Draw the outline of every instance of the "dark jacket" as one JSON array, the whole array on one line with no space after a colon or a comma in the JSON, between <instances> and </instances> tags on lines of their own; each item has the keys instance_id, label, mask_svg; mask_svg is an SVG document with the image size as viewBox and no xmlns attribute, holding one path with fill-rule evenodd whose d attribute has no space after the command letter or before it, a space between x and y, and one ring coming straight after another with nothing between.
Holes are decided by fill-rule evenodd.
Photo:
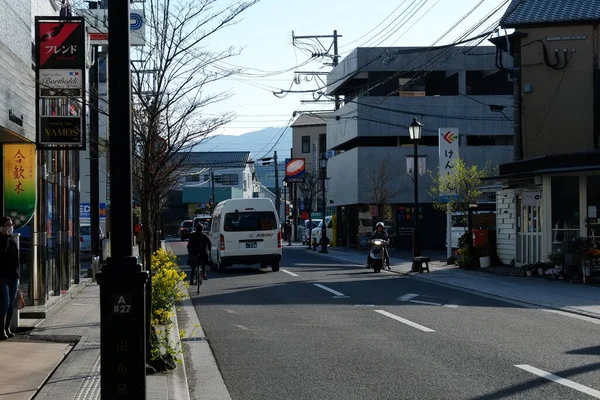
<instances>
[{"instance_id":1,"label":"dark jacket","mask_svg":"<svg viewBox=\"0 0 600 400\"><path fill-rule=\"evenodd\" d=\"M210 239L202 232L196 231L191 234L187 246L189 256L199 256L201 261L208 261L208 253L211 248L211 244Z\"/></svg>"},{"instance_id":2,"label":"dark jacket","mask_svg":"<svg viewBox=\"0 0 600 400\"><path fill-rule=\"evenodd\" d=\"M389 236L386 230L384 229L380 232L377 230L375 230L371 236L371 240L376 239L381 239L387 241L389 241Z\"/></svg>"},{"instance_id":3,"label":"dark jacket","mask_svg":"<svg viewBox=\"0 0 600 400\"><path fill-rule=\"evenodd\" d=\"M20 266L19 251L16 243L12 237L7 235L0 235L0 279L20 279Z\"/></svg>"}]
</instances>

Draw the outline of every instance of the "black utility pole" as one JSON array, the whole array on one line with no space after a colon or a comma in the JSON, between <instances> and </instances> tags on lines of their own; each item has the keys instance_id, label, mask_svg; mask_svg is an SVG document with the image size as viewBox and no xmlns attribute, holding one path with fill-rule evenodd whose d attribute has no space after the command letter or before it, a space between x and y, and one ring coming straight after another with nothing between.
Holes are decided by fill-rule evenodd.
<instances>
[{"instance_id":1,"label":"black utility pole","mask_svg":"<svg viewBox=\"0 0 600 400\"><path fill-rule=\"evenodd\" d=\"M281 205L280 194L279 181L278 166L277 153L275 150L274 155L275 177L275 188L276 200L275 205L279 219L281 222L281 217L280 212L281 214L280 205Z\"/></svg>"},{"instance_id":2,"label":"black utility pole","mask_svg":"<svg viewBox=\"0 0 600 400\"><path fill-rule=\"evenodd\" d=\"M109 99L109 143L111 180L110 184L113 222L113 228L111 232L111 254L101 272L97 275L100 286L101 330L101 400L126 399L146 399L146 371L145 286L149 275L132 255L133 238L132 225L132 153L130 43L130 1L111 1L108 5L109 43L108 87Z\"/></svg>"},{"instance_id":3,"label":"black utility pole","mask_svg":"<svg viewBox=\"0 0 600 400\"><path fill-rule=\"evenodd\" d=\"M92 54L94 62L90 69L89 80L90 78L90 140L89 153L90 159L89 163L90 169L90 221L91 253L92 259L100 254L99 222L100 218L99 213L99 154L98 148L99 136L99 117L98 62L98 46L92 45ZM89 3L91 8L94 3Z\"/></svg>"},{"instance_id":4,"label":"black utility pole","mask_svg":"<svg viewBox=\"0 0 600 400\"><path fill-rule=\"evenodd\" d=\"M299 218L298 210L297 187L298 183L293 183L293 189L294 207L293 211L294 221L294 241L298 242L298 235L297 237L298 229L298 216Z\"/></svg>"},{"instance_id":5,"label":"black utility pole","mask_svg":"<svg viewBox=\"0 0 600 400\"><path fill-rule=\"evenodd\" d=\"M322 153L319 163L321 171L321 177L322 189L321 187L322 195L321 194L322 202L322 226L321 245L321 249L320 253L328 253L327 247L328 243L327 236L326 210L327 206L326 199L326 181L327 169L326 171L327 163L327 159L325 153Z\"/></svg>"}]
</instances>

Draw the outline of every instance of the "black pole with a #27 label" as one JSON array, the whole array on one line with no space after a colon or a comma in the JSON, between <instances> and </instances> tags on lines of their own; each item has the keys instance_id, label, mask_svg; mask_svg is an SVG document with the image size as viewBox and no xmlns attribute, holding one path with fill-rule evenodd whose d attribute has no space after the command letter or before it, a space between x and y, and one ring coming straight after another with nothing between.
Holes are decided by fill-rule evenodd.
<instances>
[{"instance_id":1,"label":"black pole with a #27 label","mask_svg":"<svg viewBox=\"0 0 600 400\"><path fill-rule=\"evenodd\" d=\"M108 61L109 155L111 206L110 256L97 277L100 288L101 328L101 400L131 399L142 400L146 399L146 298L145 294L148 272L142 270L133 254L132 177L131 87L130 54L130 1L109 1L108 6Z\"/></svg>"}]
</instances>

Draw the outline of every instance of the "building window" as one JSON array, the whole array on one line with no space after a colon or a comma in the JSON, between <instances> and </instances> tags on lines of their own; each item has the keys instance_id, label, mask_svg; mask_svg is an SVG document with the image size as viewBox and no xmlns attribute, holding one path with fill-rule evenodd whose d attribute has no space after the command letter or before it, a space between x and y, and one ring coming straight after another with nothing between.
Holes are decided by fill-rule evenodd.
<instances>
[{"instance_id":1,"label":"building window","mask_svg":"<svg viewBox=\"0 0 600 400\"><path fill-rule=\"evenodd\" d=\"M319 134L319 153L325 153L327 150L326 138L326 134Z\"/></svg>"},{"instance_id":2,"label":"building window","mask_svg":"<svg viewBox=\"0 0 600 400\"><path fill-rule=\"evenodd\" d=\"M222 175L221 176L221 183L224 185L228 185L232 186L234 185L238 185L239 181L239 177L238 174L224 174Z\"/></svg>"},{"instance_id":3,"label":"building window","mask_svg":"<svg viewBox=\"0 0 600 400\"><path fill-rule=\"evenodd\" d=\"M310 153L310 136L302 136L302 153Z\"/></svg>"},{"instance_id":4,"label":"building window","mask_svg":"<svg viewBox=\"0 0 600 400\"><path fill-rule=\"evenodd\" d=\"M185 177L186 182L199 182L200 180L200 179L199 175L188 175Z\"/></svg>"},{"instance_id":5,"label":"building window","mask_svg":"<svg viewBox=\"0 0 600 400\"><path fill-rule=\"evenodd\" d=\"M204 174L203 177L203 182L206 182L210 180L210 175L208 174Z\"/></svg>"}]
</instances>

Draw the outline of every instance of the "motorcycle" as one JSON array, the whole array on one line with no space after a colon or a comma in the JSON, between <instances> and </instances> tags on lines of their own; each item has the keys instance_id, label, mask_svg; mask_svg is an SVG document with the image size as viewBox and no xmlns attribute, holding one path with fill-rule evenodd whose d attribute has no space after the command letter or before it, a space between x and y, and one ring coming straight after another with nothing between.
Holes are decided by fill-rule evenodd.
<instances>
[{"instance_id":1,"label":"motorcycle","mask_svg":"<svg viewBox=\"0 0 600 400\"><path fill-rule=\"evenodd\" d=\"M385 247L386 241L379 239L373 239L369 242L371 243L370 256L370 265L376 273L380 272L384 267L385 259Z\"/></svg>"}]
</instances>

